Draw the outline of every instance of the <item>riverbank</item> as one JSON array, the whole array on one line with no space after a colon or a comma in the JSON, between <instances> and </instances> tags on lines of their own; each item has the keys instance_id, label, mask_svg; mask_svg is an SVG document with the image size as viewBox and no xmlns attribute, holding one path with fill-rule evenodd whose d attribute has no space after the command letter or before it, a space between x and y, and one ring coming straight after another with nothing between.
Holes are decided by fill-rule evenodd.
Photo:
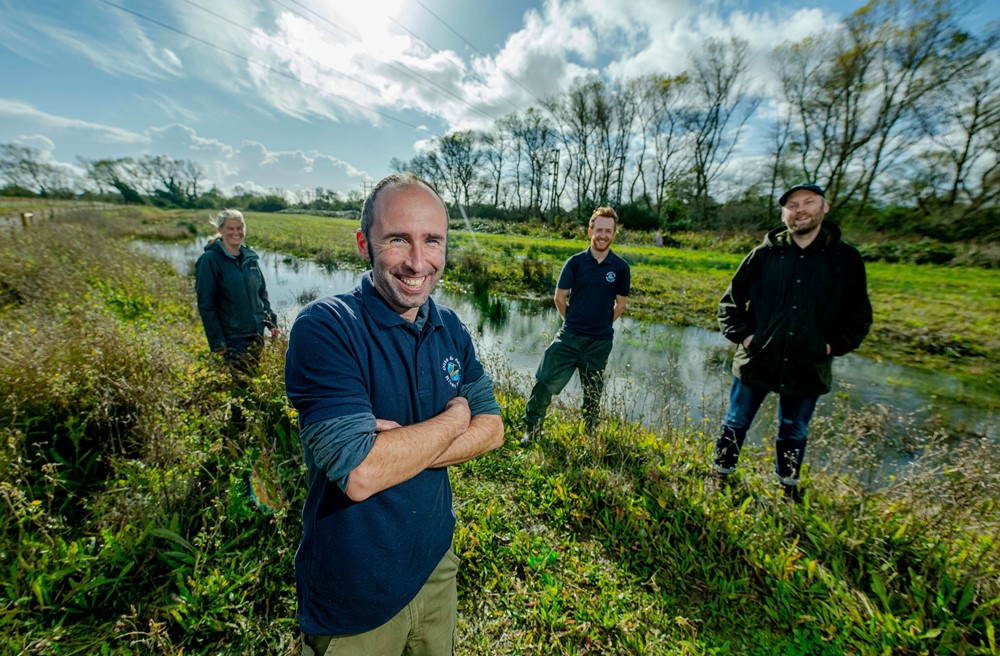
<instances>
[{"instance_id":1,"label":"riverbank","mask_svg":"<svg viewBox=\"0 0 1000 656\"><path fill-rule=\"evenodd\" d=\"M994 398L1000 398L1000 338L996 330L996 317L1000 316L1000 278L993 269L870 262L866 267L875 320L871 332L857 353L867 357L954 374ZM632 263L633 287L627 314L633 318L717 330L716 313L718 302L744 253L718 252L622 243L613 248ZM468 232L453 229L449 246L449 263L443 281L469 289L548 302L565 258L587 246L582 228L577 239ZM334 266L362 267L354 242L357 221L297 214L251 214L247 215L249 244ZM150 208L143 213L146 234L187 237L193 230L207 237L213 231L207 220L192 218L190 213L157 211Z\"/></svg>"},{"instance_id":2,"label":"riverbank","mask_svg":"<svg viewBox=\"0 0 1000 656\"><path fill-rule=\"evenodd\" d=\"M524 407L519 386L501 358L487 363L496 383L509 439L502 449L452 470L458 525L454 547L461 558L458 654L549 654L996 653L995 626L1000 619L1000 511L995 500L1000 468L994 446L981 439L960 439L924 425L888 435L889 418L876 409L842 412L814 428L816 448L836 449L836 461L803 473L808 496L803 507L783 504L770 472L774 461L766 448L751 447L736 483L726 490L712 487L710 474L711 428L677 414L654 431L610 417L586 437L572 411L556 406L544 442L528 450L516 446L516 423ZM284 400L282 344L266 349L260 374L237 396L206 351L189 280L165 264L136 258L120 238L136 233L137 221L102 215L69 220L0 241L0 318L4 327L0 366L0 428L7 446L0 454L0 604L5 653L297 654L292 560L302 527L298 514L305 487L294 416ZM244 476L258 452L269 456L258 461L283 493L278 512L264 515L247 496ZM874 490L866 482L888 439L920 456L886 488ZM233 405L243 406L247 431L231 435L227 419Z\"/></svg>"}]
</instances>

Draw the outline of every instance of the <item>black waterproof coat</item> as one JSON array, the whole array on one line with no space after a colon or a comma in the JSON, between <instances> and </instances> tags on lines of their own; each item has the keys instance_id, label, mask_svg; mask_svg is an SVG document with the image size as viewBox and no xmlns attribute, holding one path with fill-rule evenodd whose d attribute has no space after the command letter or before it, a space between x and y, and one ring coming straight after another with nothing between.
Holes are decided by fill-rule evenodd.
<instances>
[{"instance_id":1,"label":"black waterproof coat","mask_svg":"<svg viewBox=\"0 0 1000 656\"><path fill-rule=\"evenodd\" d=\"M719 304L718 319L724 337L739 345L733 362L733 373L749 385L783 394L817 396L831 390L831 357L843 355L859 346L872 325L872 309L867 292L865 267L858 250L842 241L840 227L824 220L819 236L805 249L798 248L784 227L770 231L762 243L744 258ZM752 333L754 337L748 349L741 344ZM828 343L832 353L825 353Z\"/></svg>"},{"instance_id":2,"label":"black waterproof coat","mask_svg":"<svg viewBox=\"0 0 1000 656\"><path fill-rule=\"evenodd\" d=\"M245 245L241 245L240 259L227 253L220 239L207 244L196 264L196 285L197 303L210 349L217 352L225 348L228 340L236 338L245 339L261 335L265 327L270 328L276 325L277 318L270 305L263 275L259 267L257 254Z\"/></svg>"}]
</instances>

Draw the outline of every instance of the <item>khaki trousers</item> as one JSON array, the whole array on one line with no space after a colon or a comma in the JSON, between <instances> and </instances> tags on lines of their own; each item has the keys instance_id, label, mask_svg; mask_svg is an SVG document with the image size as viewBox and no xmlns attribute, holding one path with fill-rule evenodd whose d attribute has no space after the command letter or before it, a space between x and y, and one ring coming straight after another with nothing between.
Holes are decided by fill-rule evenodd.
<instances>
[{"instance_id":1,"label":"khaki trousers","mask_svg":"<svg viewBox=\"0 0 1000 656\"><path fill-rule=\"evenodd\" d=\"M450 548L412 601L395 616L383 625L362 633L338 636L303 636L302 656L452 656L457 613L457 575L459 560Z\"/></svg>"}]
</instances>

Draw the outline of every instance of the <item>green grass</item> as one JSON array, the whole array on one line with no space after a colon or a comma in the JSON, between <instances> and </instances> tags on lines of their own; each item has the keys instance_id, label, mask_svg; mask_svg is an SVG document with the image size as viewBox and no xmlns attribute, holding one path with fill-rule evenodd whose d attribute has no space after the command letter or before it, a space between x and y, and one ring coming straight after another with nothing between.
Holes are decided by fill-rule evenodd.
<instances>
[{"instance_id":1,"label":"green grass","mask_svg":"<svg viewBox=\"0 0 1000 656\"><path fill-rule=\"evenodd\" d=\"M995 325L1000 313L1000 279L992 269L930 265L870 263L866 266L875 319L871 334L858 351L863 356L952 373L995 398L1000 382L1000 344ZM747 240L733 238L716 242L727 252L656 247L629 243L628 235L613 248L632 264L633 282L627 313L630 317L717 330L717 303L745 252ZM463 224L454 221L449 248L449 267L444 277L447 283L519 297L550 299L564 259L587 246L582 227L576 239L532 235L471 233L456 229ZM353 242L357 221L302 215L251 214L247 214L249 242L271 250L314 259L325 264L364 267ZM205 220L198 227L206 236L212 228Z\"/></svg>"},{"instance_id":2,"label":"green grass","mask_svg":"<svg viewBox=\"0 0 1000 656\"><path fill-rule=\"evenodd\" d=\"M714 422L691 423L684 408L667 408L655 431L617 420L627 400L611 398L609 418L587 437L570 407L555 405L538 446L515 446L525 384L502 359L489 359L508 433L505 447L452 470L458 523L454 547L461 558L458 654L996 654L1000 601L1000 461L993 443L903 421L888 407L855 409L839 401L835 415L814 421L811 444L827 453L823 467L806 468L804 506L786 505L773 481L771 447L751 445L732 486L718 489L708 472ZM141 229L161 235L189 229L136 216L93 215L64 220L0 240L0 507L0 654L297 654L293 558L300 536L304 477L293 412L284 401L281 342L265 352L259 376L236 387L208 354L194 308L192 281L130 252L121 238ZM270 516L257 510L246 495L244 476L257 451L270 454L265 465L289 504ZM911 453L914 461L880 487L871 483L889 451ZM231 435L228 419L235 404L243 408L248 429Z\"/></svg>"}]
</instances>

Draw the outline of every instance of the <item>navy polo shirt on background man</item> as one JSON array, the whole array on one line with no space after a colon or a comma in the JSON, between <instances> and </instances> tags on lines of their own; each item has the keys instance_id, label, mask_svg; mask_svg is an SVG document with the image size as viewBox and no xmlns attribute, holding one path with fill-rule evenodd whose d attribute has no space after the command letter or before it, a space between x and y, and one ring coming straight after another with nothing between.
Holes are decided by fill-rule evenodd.
<instances>
[{"instance_id":1,"label":"navy polo shirt on background man","mask_svg":"<svg viewBox=\"0 0 1000 656\"><path fill-rule=\"evenodd\" d=\"M294 324L286 360L286 385L289 398L299 413L310 487L303 509L304 536L296 558L299 623L306 635L337 635L365 632L383 624L409 603L450 548L455 522L448 468L426 469L412 478L357 503L346 496L346 477L332 481L330 471L351 472L365 457L375 439L375 418L392 420L406 427L436 416L446 404L460 393L469 400L471 414L499 414L491 383L476 356L470 334L451 309L437 306L431 298L421 308L416 322L410 323L385 303L374 286L369 272L353 292L314 301L303 309ZM328 444L309 434L308 427L332 421L359 422L369 434L367 443Z\"/></svg>"},{"instance_id":2,"label":"navy polo shirt on background man","mask_svg":"<svg viewBox=\"0 0 1000 656\"><path fill-rule=\"evenodd\" d=\"M554 299L564 318L562 327L546 350L536 373L536 379L527 402L524 417L525 432L521 443L527 446L539 433L552 397L560 393L572 377L574 371L578 371L583 391L582 411L587 431L593 430L596 425L604 382L603 374L613 345L613 323L624 310L625 300L630 290L630 269L629 264L609 249L617 228L617 215L610 207L599 207L593 213L588 230L591 240L590 248L570 257L565 263L560 274Z\"/></svg>"},{"instance_id":3,"label":"navy polo shirt on background man","mask_svg":"<svg viewBox=\"0 0 1000 656\"><path fill-rule=\"evenodd\" d=\"M602 262L598 262L588 248L568 259L564 265L557 284L558 289L572 289L562 330L575 335L610 341L613 337L613 322L614 302L616 295L627 296L630 290L630 267L623 259L611 250Z\"/></svg>"}]
</instances>

